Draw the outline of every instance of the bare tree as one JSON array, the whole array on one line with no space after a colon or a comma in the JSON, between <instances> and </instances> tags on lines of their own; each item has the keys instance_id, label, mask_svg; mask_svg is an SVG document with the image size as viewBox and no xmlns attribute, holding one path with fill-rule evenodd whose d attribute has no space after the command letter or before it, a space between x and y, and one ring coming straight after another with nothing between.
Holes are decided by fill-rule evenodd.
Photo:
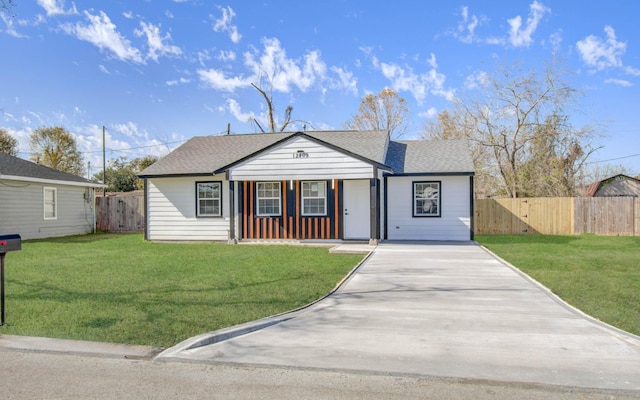
<instances>
[{"instance_id":1,"label":"bare tree","mask_svg":"<svg viewBox=\"0 0 640 400\"><path fill-rule=\"evenodd\" d=\"M276 124L274 115L273 94L273 86L271 82L270 84L269 93L268 93L260 87L253 83L251 84L263 97L267 106L267 117L269 125L268 132L272 133L279 132L283 132L291 122L291 116L293 109L292 105L287 105L284 116L284 120L282 124L278 130L276 130ZM256 124L263 133L265 133L265 131L258 121L254 120Z\"/></svg>"},{"instance_id":2,"label":"bare tree","mask_svg":"<svg viewBox=\"0 0 640 400\"><path fill-rule=\"evenodd\" d=\"M395 138L402 136L406 131L408 127L408 123L407 119L408 109L406 100L398 95L396 91L390 88L384 88L377 94L369 94L362 98L358 110L358 114L353 115L350 120L346 121L344 125L347 130L383 130L387 131L390 137Z\"/></svg>"},{"instance_id":3,"label":"bare tree","mask_svg":"<svg viewBox=\"0 0 640 400\"><path fill-rule=\"evenodd\" d=\"M77 146L74 136L64 128L59 126L52 127L41 127L34 130L30 137L31 160L54 169L80 176L84 175L84 165L83 158Z\"/></svg>"},{"instance_id":4,"label":"bare tree","mask_svg":"<svg viewBox=\"0 0 640 400\"><path fill-rule=\"evenodd\" d=\"M470 97L458 99L452 112L452 121L447 126L455 126L456 137L467 137L473 147L477 168L496 178L500 186L494 194L511 197L573 195L576 185L576 176L587 160L597 148L592 144L597 132L594 127L588 126L576 129L569 123L568 112L569 105L579 93L562 79L556 68L548 67L540 75L533 69L524 72L517 68L503 69L490 79L487 86ZM433 127L427 127L427 137L437 137L439 131Z\"/></svg>"},{"instance_id":5,"label":"bare tree","mask_svg":"<svg viewBox=\"0 0 640 400\"><path fill-rule=\"evenodd\" d=\"M0 12L9 14L12 16L11 12L15 4L13 0L0 0Z\"/></svg>"},{"instance_id":6,"label":"bare tree","mask_svg":"<svg viewBox=\"0 0 640 400\"><path fill-rule=\"evenodd\" d=\"M13 156L17 158L18 152L18 141L12 136L4 129L0 127L0 151Z\"/></svg>"}]
</instances>

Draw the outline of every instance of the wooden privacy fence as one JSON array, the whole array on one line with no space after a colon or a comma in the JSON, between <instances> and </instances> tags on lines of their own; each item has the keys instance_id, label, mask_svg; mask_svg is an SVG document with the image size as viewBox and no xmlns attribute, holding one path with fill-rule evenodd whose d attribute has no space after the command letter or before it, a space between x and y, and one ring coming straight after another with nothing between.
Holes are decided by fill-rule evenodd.
<instances>
[{"instance_id":1,"label":"wooden privacy fence","mask_svg":"<svg viewBox=\"0 0 640 400\"><path fill-rule=\"evenodd\" d=\"M109 232L118 232L141 231L144 229L144 197L141 195L127 195L125 196L118 196L96 197L96 226L97 230Z\"/></svg>"},{"instance_id":2,"label":"wooden privacy fence","mask_svg":"<svg viewBox=\"0 0 640 400\"><path fill-rule=\"evenodd\" d=\"M632 197L582 197L578 198L549 198L485 199L475 200L475 216L474 225L476 234L523 234L530 233L553 234L584 234L634 236L640 236L640 199Z\"/></svg>"}]
</instances>

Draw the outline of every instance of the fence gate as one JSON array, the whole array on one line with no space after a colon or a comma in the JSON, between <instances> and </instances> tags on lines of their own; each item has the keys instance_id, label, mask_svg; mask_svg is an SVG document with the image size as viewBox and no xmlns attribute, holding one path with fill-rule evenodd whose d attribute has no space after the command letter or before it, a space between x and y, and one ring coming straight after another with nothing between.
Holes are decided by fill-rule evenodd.
<instances>
[{"instance_id":1,"label":"fence gate","mask_svg":"<svg viewBox=\"0 0 640 400\"><path fill-rule=\"evenodd\" d=\"M143 231L145 223L144 218L144 197L141 195L126 195L120 196L96 197L96 228L101 231L112 232L120 232Z\"/></svg>"}]
</instances>

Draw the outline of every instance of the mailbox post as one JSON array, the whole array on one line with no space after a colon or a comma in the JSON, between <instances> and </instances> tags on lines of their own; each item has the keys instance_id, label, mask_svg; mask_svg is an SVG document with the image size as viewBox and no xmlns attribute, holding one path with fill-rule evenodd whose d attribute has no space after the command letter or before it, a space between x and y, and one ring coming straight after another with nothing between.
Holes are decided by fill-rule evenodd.
<instances>
[{"instance_id":1,"label":"mailbox post","mask_svg":"<svg viewBox=\"0 0 640 400\"><path fill-rule=\"evenodd\" d=\"M0 235L0 307L1 309L0 326L5 325L5 277L4 279L5 271L5 257L7 252L21 250L21 237L17 234L7 234L3 235Z\"/></svg>"}]
</instances>

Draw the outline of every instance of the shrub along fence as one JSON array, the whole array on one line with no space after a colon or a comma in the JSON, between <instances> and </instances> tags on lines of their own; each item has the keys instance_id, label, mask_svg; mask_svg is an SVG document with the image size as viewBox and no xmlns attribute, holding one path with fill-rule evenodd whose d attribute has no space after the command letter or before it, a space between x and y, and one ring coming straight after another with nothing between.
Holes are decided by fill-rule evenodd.
<instances>
[{"instance_id":1,"label":"shrub along fence","mask_svg":"<svg viewBox=\"0 0 640 400\"><path fill-rule=\"evenodd\" d=\"M109 232L120 232L143 231L145 223L144 212L144 198L142 194L129 194L125 195L120 195L103 197L98 195L96 198L96 226L97 230Z\"/></svg>"},{"instance_id":2,"label":"shrub along fence","mask_svg":"<svg viewBox=\"0 0 640 400\"><path fill-rule=\"evenodd\" d=\"M640 236L640 198L628 197L579 197L575 198L549 198L485 199L475 200L475 215L474 226L476 234L521 234L534 233L563 235L572 234L584 234L632 236Z\"/></svg>"}]
</instances>

